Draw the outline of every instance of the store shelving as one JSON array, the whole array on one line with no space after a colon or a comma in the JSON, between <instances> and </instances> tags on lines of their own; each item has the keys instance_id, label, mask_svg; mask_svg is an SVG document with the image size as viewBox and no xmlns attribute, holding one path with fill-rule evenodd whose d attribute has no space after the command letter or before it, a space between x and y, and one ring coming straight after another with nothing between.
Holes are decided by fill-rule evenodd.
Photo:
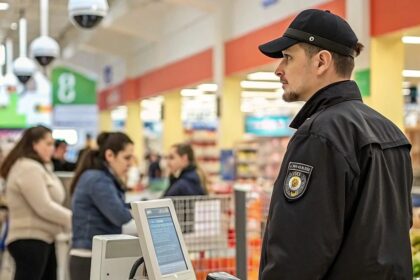
<instances>
[{"instance_id":1,"label":"store shelving","mask_svg":"<svg viewBox=\"0 0 420 280\"><path fill-rule=\"evenodd\" d=\"M272 138L255 138L239 142L236 146L235 151L236 176L237 180L249 180L253 181L260 180L264 180L272 184L275 181L285 153L289 139L289 137L276 137Z\"/></svg>"},{"instance_id":2,"label":"store shelving","mask_svg":"<svg viewBox=\"0 0 420 280\"><path fill-rule=\"evenodd\" d=\"M208 178L210 184L218 181L220 173L220 151L217 145L217 132L213 129L190 129L185 131L189 142L192 146L194 150L196 160L201 169L205 172Z\"/></svg>"}]
</instances>

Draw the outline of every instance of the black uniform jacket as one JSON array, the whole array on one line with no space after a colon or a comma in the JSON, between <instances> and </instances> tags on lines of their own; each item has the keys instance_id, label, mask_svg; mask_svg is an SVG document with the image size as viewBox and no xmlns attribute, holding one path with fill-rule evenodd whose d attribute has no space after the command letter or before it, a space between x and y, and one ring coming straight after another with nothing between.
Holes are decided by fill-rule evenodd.
<instances>
[{"instance_id":1,"label":"black uniform jacket","mask_svg":"<svg viewBox=\"0 0 420 280\"><path fill-rule=\"evenodd\" d=\"M263 280L289 280L321 279L356 280L373 279L377 280L396 279L412 279L411 251L409 236L412 215L411 206L412 169L410 155L410 144L401 131L392 123L377 112L363 104L359 90L355 82L345 81L332 84L320 90L307 102L290 125L297 130L290 142L278 177L274 186L262 251L259 277Z\"/></svg>"}]
</instances>

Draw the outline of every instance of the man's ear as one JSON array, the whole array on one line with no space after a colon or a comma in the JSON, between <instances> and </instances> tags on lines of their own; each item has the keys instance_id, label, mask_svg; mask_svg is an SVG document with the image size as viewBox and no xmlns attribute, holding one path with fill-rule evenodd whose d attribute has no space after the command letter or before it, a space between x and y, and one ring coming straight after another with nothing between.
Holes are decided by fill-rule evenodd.
<instances>
[{"instance_id":1,"label":"man's ear","mask_svg":"<svg viewBox=\"0 0 420 280\"><path fill-rule=\"evenodd\" d=\"M317 69L317 73L320 75L325 73L328 69L332 67L333 61L331 52L330 52L326 50L321 50L316 56L316 61L315 61Z\"/></svg>"}]
</instances>

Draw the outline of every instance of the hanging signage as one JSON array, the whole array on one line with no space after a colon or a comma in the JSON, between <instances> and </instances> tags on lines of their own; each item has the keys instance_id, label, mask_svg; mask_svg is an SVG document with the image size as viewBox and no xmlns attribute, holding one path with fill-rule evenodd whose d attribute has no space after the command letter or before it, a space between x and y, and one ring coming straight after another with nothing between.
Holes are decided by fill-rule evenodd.
<instances>
[{"instance_id":1,"label":"hanging signage","mask_svg":"<svg viewBox=\"0 0 420 280\"><path fill-rule=\"evenodd\" d=\"M61 67L56 67L52 72L52 76L53 106L60 105L96 105L96 81L88 78L82 74L67 68Z\"/></svg>"},{"instance_id":2,"label":"hanging signage","mask_svg":"<svg viewBox=\"0 0 420 280\"><path fill-rule=\"evenodd\" d=\"M98 120L98 112L96 96L96 81L91 79L80 73L68 68L62 67L57 67L52 72L52 97L54 110L53 113L53 125L61 127L68 127L89 128L96 129Z\"/></svg>"},{"instance_id":3,"label":"hanging signage","mask_svg":"<svg viewBox=\"0 0 420 280\"><path fill-rule=\"evenodd\" d=\"M293 135L293 130L288 127L292 119L288 116L246 116L245 125L245 133L251 134L256 136L269 137L284 137Z\"/></svg>"}]
</instances>

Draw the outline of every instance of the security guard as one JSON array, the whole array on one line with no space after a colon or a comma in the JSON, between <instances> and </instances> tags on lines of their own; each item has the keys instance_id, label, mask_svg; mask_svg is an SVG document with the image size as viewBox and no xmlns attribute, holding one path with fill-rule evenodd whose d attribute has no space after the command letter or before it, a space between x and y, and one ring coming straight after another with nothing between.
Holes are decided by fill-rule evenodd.
<instances>
[{"instance_id":1,"label":"security guard","mask_svg":"<svg viewBox=\"0 0 420 280\"><path fill-rule=\"evenodd\" d=\"M358 87L354 81L349 80L354 67L354 57L358 55L363 47L346 21L328 11L310 9L302 12L295 18L282 37L260 46L260 50L267 56L281 59L276 72L283 84L285 101L307 101L290 126L297 130L290 142L274 187L262 250L259 280L294 280L317 279L361 280L412 279L411 252L409 234L411 223L411 201L412 171L410 155L410 144L404 135L394 124L374 110L363 104Z\"/></svg>"}]
</instances>

